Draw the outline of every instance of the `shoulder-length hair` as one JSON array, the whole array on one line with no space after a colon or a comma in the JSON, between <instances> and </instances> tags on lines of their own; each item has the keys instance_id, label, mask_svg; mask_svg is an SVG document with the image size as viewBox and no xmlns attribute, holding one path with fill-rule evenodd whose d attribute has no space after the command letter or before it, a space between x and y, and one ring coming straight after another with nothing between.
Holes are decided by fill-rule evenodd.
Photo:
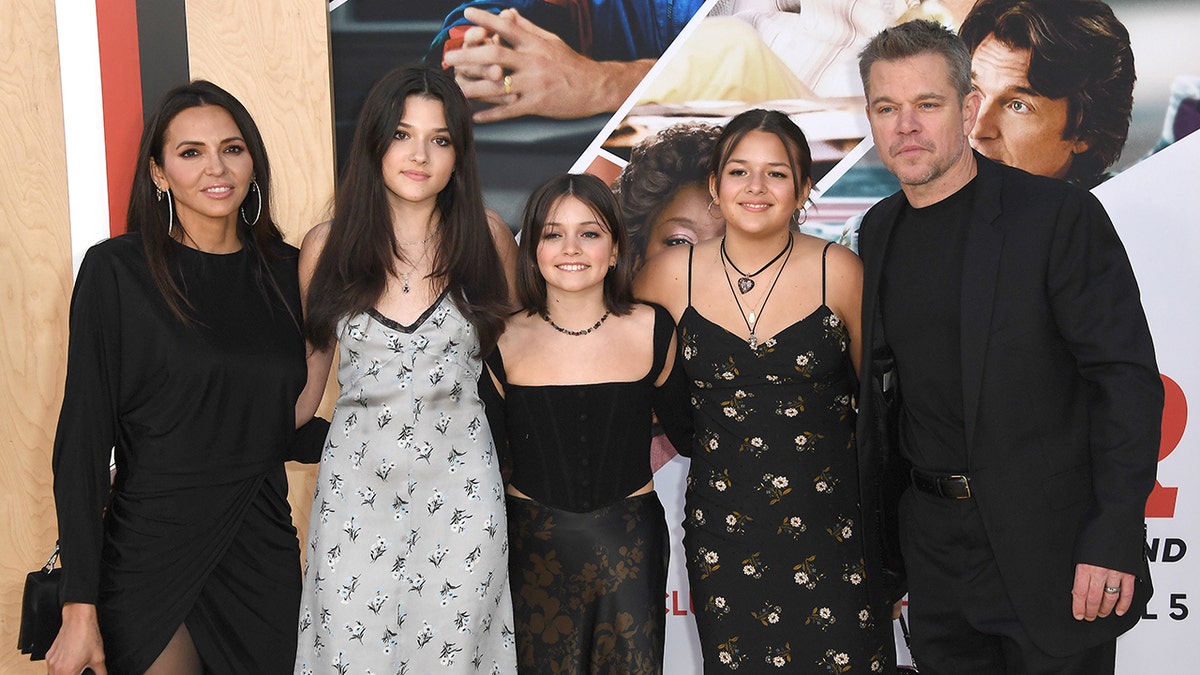
<instances>
[{"instance_id":1,"label":"shoulder-length hair","mask_svg":"<svg viewBox=\"0 0 1200 675\"><path fill-rule=\"evenodd\" d=\"M802 194L802 186L811 181L812 171L812 160L810 148L804 133L786 114L776 110L752 109L735 116L725 127L713 148L710 160L710 168L718 191L721 184L723 169L735 147L750 131L761 131L775 135L783 144L787 153L793 180L795 194L797 198Z\"/></svg>"},{"instance_id":2,"label":"shoulder-length hair","mask_svg":"<svg viewBox=\"0 0 1200 675\"><path fill-rule=\"evenodd\" d=\"M169 233L171 226L186 230L187 224L173 219L169 200L160 200L151 173L151 161L163 167L165 137L171 122L184 110L204 106L218 106L230 114L239 130L252 160L254 178L259 190L249 192L239 207L242 246L249 248L255 262L254 275L260 291L266 296L268 287L281 302L284 298L266 262L274 256L273 244L284 240L274 220L271 205L271 170L262 136L251 115L241 102L226 90L206 80L196 80L167 92L151 115L141 135L127 214L126 231L140 233L151 277L172 313L185 324L191 323L187 311L193 309L184 291L171 273L175 245ZM252 224L245 219L251 213L259 214Z\"/></svg>"},{"instance_id":3,"label":"shoulder-length hair","mask_svg":"<svg viewBox=\"0 0 1200 675\"><path fill-rule=\"evenodd\" d=\"M484 210L477 170L470 109L466 99L449 74L423 67L399 67L384 75L371 89L360 113L346 163L339 180L331 228L307 293L306 336L319 348L327 348L334 339L338 320L372 309L383 293L397 259L405 259L395 236L381 165L411 96L441 101L456 162L449 182L436 197L436 215L441 219L430 278L447 289L456 305L477 330L485 354L499 337L508 308L506 280Z\"/></svg>"},{"instance_id":4,"label":"shoulder-length hair","mask_svg":"<svg viewBox=\"0 0 1200 675\"><path fill-rule=\"evenodd\" d=\"M600 224L612 237L617 247L616 265L608 270L604 279L603 294L606 309L617 316L631 312L633 300L633 284L632 255L627 232L619 213L616 198L602 180L589 174L560 174L549 179L534 190L524 209L516 284L518 302L528 314L545 314L547 310L547 298L546 283L538 265L537 251L546 223L561 200L568 196L577 198L593 212Z\"/></svg>"}]
</instances>

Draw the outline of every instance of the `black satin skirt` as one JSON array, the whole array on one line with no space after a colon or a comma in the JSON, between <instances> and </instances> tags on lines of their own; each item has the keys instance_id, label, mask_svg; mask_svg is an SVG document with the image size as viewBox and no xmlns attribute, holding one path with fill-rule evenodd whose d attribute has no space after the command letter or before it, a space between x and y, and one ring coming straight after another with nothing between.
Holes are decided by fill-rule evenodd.
<instances>
[{"instance_id":1,"label":"black satin skirt","mask_svg":"<svg viewBox=\"0 0 1200 675\"><path fill-rule=\"evenodd\" d=\"M664 653L665 596L669 544L664 512L656 494L650 491L586 513L570 512L512 496L507 496L510 550L509 560L519 673L661 673Z\"/></svg>"}]
</instances>

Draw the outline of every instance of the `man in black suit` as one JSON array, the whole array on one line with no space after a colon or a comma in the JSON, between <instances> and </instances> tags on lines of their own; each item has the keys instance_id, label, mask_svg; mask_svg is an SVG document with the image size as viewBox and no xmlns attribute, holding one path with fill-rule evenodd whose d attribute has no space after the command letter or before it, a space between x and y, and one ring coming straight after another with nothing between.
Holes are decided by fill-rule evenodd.
<instances>
[{"instance_id":1,"label":"man in black suit","mask_svg":"<svg viewBox=\"0 0 1200 675\"><path fill-rule=\"evenodd\" d=\"M897 537L908 579L914 657L924 673L1113 673L1116 638L1137 621L1151 592L1144 550L1144 504L1154 484L1164 394L1132 269L1109 218L1093 195L1074 186L993 163L970 149L967 139L981 102L971 87L971 58L959 38L936 23L915 21L885 30L873 39L860 56L870 126L881 159L903 188L868 211L859 238L864 267L863 378L859 422L860 481L869 525ZM869 565L897 562L876 547L870 548ZM902 482L898 505L888 498L898 477ZM899 458L912 468L901 474L895 467Z\"/></svg>"}]
</instances>

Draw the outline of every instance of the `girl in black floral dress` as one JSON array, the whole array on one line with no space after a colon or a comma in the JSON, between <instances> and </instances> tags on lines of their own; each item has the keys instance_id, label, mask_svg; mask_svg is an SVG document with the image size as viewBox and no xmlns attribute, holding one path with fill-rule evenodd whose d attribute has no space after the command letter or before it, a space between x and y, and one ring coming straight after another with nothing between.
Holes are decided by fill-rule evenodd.
<instances>
[{"instance_id":1,"label":"girl in black floral dress","mask_svg":"<svg viewBox=\"0 0 1200 675\"><path fill-rule=\"evenodd\" d=\"M498 448L506 447L512 470L508 491L510 564L519 671L523 673L656 673L662 672L667 543L665 514L654 491L649 460L652 406L675 443L690 444L691 415L686 403L686 382L675 362L674 322L664 308L632 302L627 237L616 214L616 201L602 181L589 175L560 175L535 190L526 209L518 270L518 296L525 310L512 316L487 366L491 375L481 387Z\"/></svg>"},{"instance_id":2,"label":"girl in black floral dress","mask_svg":"<svg viewBox=\"0 0 1200 675\"><path fill-rule=\"evenodd\" d=\"M696 428L685 506L685 544L692 596L706 672L876 673L889 668L890 624L877 621L869 602L860 533L852 401L860 320L861 264L849 250L797 232L810 188L811 157L803 133L783 113L754 109L731 120L714 150L710 194L727 222L726 236L686 249L671 250L650 261L639 279L639 296L663 304L677 320L684 368L690 381Z\"/></svg>"}]
</instances>

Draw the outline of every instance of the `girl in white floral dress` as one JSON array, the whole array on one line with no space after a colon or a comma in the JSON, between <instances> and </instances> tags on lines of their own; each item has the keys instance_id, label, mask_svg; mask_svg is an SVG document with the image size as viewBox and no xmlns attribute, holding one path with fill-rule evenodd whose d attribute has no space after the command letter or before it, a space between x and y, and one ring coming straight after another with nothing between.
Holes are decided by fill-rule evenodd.
<instances>
[{"instance_id":1,"label":"girl in white floral dress","mask_svg":"<svg viewBox=\"0 0 1200 675\"><path fill-rule=\"evenodd\" d=\"M367 96L339 188L333 221L314 228L305 238L299 267L306 300L306 331L313 348L308 383L301 404L315 409L329 369L334 341L339 347L339 397L325 445L311 513L296 665L296 673L510 673L515 671L503 490L499 467L476 384L482 368L481 355L495 344L508 306L504 262L514 260L515 243L503 223L489 220L482 207L467 103L451 78L438 71L409 67L386 74Z\"/></svg>"}]
</instances>

